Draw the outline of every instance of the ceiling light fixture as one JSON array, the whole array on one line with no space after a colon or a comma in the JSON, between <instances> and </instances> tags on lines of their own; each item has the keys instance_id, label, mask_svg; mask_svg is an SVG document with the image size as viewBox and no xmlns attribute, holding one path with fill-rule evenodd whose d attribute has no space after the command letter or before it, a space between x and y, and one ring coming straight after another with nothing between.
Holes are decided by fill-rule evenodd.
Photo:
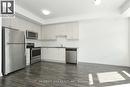
<instances>
[{"instance_id":1,"label":"ceiling light fixture","mask_svg":"<svg viewBox=\"0 0 130 87\"><path fill-rule=\"evenodd\" d=\"M101 0L94 0L94 4L96 5L100 5L101 4Z\"/></svg>"},{"instance_id":2,"label":"ceiling light fixture","mask_svg":"<svg viewBox=\"0 0 130 87\"><path fill-rule=\"evenodd\" d=\"M49 15L51 12L48 10L42 10L42 13L45 15Z\"/></svg>"}]
</instances>

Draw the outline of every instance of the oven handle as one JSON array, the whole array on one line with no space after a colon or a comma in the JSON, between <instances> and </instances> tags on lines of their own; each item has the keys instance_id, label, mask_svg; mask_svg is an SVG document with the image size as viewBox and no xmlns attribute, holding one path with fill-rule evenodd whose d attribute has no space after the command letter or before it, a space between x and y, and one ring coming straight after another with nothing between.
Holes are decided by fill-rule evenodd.
<instances>
[{"instance_id":1,"label":"oven handle","mask_svg":"<svg viewBox=\"0 0 130 87\"><path fill-rule=\"evenodd\" d=\"M31 48L31 50L41 50L41 48Z\"/></svg>"}]
</instances>

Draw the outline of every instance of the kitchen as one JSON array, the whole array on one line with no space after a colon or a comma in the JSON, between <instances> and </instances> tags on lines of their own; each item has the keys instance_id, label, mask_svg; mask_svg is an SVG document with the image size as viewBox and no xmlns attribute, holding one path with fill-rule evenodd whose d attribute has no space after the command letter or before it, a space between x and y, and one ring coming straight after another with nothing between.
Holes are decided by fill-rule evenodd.
<instances>
[{"instance_id":1,"label":"kitchen","mask_svg":"<svg viewBox=\"0 0 130 87\"><path fill-rule=\"evenodd\" d=\"M28 48L27 46L26 53L27 55L25 56L28 56L27 63L28 61L27 65L29 64L30 54L31 52L28 45L32 45L31 46L30 48L35 47L35 48L40 47L41 49L41 60L51 61L55 62L54 61L58 62L59 61L61 63L66 63L66 48L76 49L77 51L78 47L78 24L77 22L67 23L45 26L47 28L42 29L41 30L39 26L38 27L30 23L31 24L27 26L27 24L30 22L26 22L26 21L19 18L20 17L15 17L15 19L11 19L10 21L12 22L8 23L5 22L7 21L9 22L9 19L3 19L3 26L10 27L16 29L20 29L20 27L23 32L23 28L26 29L32 29L30 30L24 30L27 39L25 39L25 43L33 43L31 44L27 44ZM35 29L39 29L37 32ZM52 32L52 28L54 31L56 32ZM34 33L34 35L30 35L33 33ZM14 23L14 25L12 24L11 23ZM65 30L68 29L68 31ZM23 24L18 24L21 23ZM33 29L35 30L34 32ZM35 37L30 37L33 36ZM22 26L19 26L20 25ZM24 26L26 27L23 27ZM58 28L55 28L56 27ZM64 32L65 31L67 32ZM68 34L70 35L67 35ZM44 39L41 39L42 38Z\"/></svg>"},{"instance_id":2,"label":"kitchen","mask_svg":"<svg viewBox=\"0 0 130 87\"><path fill-rule=\"evenodd\" d=\"M15 17L2 17L2 50L3 54L2 59L2 73L6 76L1 79L6 79L7 83L0 83L0 86L4 87L18 87L22 87L26 85L27 87L31 86L38 87L73 87L77 86L82 87L89 87L93 86L98 87L110 86L115 87L119 85L123 86L127 85L129 86L130 73L129 69L130 65L129 56L129 23L129 17L124 17L117 11L121 6L125 8L127 0L115 0L114 4L117 4L117 8L113 5L111 1L105 7L104 5L108 2L100 0L103 2L99 6L95 6L93 2L97 0L80 1L78 0L71 9L70 2L74 0L63 2L58 0L58 2L63 5L69 5L65 10L60 10L64 8L61 5L59 10L58 3L49 3L50 1L43 0L39 0L41 3L34 1L32 1L32 5L27 1L20 0L16 2L15 11L16 9ZM87 14L81 9L88 5L93 8L92 13ZM50 7L50 11L45 9L40 12L37 9ZM12 85L10 84L8 77L12 80L10 81L16 83ZM36 3L37 3L36 8L30 8ZM20 32L22 33L22 37L20 37ZM89 12L89 8L85 10ZM79 2L84 6L79 5ZM109 5L113 6L110 9ZM87 2L85 5L83 3ZM68 10L68 13L65 11ZM22 48L19 46L22 45ZM81 8L77 8L77 6ZM10 54L9 56L6 54ZM19 59L17 59L19 55ZM95 11L98 10L99 12ZM16 47L14 46L19 45ZM28 83L27 85L26 80Z\"/></svg>"}]
</instances>

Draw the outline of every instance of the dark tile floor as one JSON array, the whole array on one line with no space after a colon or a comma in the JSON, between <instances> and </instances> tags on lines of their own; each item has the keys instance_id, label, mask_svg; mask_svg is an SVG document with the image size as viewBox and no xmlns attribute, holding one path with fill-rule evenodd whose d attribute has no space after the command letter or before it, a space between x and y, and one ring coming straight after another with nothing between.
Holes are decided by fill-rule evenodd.
<instances>
[{"instance_id":1,"label":"dark tile floor","mask_svg":"<svg viewBox=\"0 0 130 87\"><path fill-rule=\"evenodd\" d=\"M56 63L46 62L40 62L35 64L34 64L31 66L16 72L12 73L7 76L1 77L0 80L0 87L102 87L114 85L125 84L130 83L130 78L120 71L124 71L123 70L129 73L130 73L130 68L126 67L122 67L106 65L94 64L84 63L80 63L76 66L77 65L65 64ZM114 72L112 71L116 71L122 75L126 80L122 81L112 82L104 83L100 83L98 77L97 78L97 73L110 72ZM88 74L92 74L93 76L94 83L93 85L89 85L89 79Z\"/></svg>"}]
</instances>

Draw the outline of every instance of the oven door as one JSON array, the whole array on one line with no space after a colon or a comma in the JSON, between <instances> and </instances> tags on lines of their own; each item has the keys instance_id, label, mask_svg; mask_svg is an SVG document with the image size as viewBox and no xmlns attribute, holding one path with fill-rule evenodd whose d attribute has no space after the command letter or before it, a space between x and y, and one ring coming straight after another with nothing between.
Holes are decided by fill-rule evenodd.
<instances>
[{"instance_id":1,"label":"oven door","mask_svg":"<svg viewBox=\"0 0 130 87\"><path fill-rule=\"evenodd\" d=\"M41 48L32 48L31 51L31 64L41 61Z\"/></svg>"}]
</instances>

